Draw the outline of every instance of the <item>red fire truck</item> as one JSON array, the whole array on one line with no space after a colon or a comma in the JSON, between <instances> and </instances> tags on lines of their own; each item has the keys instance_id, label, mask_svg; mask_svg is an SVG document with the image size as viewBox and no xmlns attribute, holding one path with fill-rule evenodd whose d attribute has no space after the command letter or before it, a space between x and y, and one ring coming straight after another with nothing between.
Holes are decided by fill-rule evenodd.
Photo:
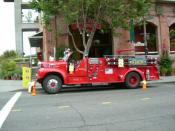
<instances>
[{"instance_id":1,"label":"red fire truck","mask_svg":"<svg viewBox=\"0 0 175 131\"><path fill-rule=\"evenodd\" d=\"M141 82L145 80L158 80L159 78L159 74L157 68L157 60L154 58L148 57L134 56L124 56L120 55L116 56L104 56L104 58L91 58L85 57L81 60L79 61L75 61L71 59L72 53L71 51L68 53L64 55L63 59L56 61L52 60L54 61L41 62L39 65L40 67L37 74L37 80L40 84L41 82L42 87L45 91L46 92L51 94L58 93L61 89L63 84L64 85L75 85L80 84L78 85L95 84L105 84L120 83L125 85L123 86L129 88L133 89L139 87Z\"/></svg>"}]
</instances>

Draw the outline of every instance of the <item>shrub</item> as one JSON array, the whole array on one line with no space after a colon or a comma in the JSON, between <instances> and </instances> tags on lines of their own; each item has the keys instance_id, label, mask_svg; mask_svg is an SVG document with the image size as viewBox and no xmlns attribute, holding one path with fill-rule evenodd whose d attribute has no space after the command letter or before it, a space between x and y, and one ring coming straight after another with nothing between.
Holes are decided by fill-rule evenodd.
<instances>
[{"instance_id":1,"label":"shrub","mask_svg":"<svg viewBox=\"0 0 175 131\"><path fill-rule=\"evenodd\" d=\"M21 68L16 66L16 62L12 60L4 60L1 62L0 69L0 78L3 79L11 79L15 77L21 77L22 72L21 69Z\"/></svg>"},{"instance_id":2,"label":"shrub","mask_svg":"<svg viewBox=\"0 0 175 131\"><path fill-rule=\"evenodd\" d=\"M165 54L164 52L160 59L160 73L163 75L170 75L172 71L172 61L168 54L168 53L165 52Z\"/></svg>"},{"instance_id":3,"label":"shrub","mask_svg":"<svg viewBox=\"0 0 175 131\"><path fill-rule=\"evenodd\" d=\"M0 57L0 78L3 79L13 79L13 78L17 79L21 78L22 72L21 67L17 67L16 63L17 63L16 59L20 59L16 52L12 50L8 51L5 51Z\"/></svg>"},{"instance_id":4,"label":"shrub","mask_svg":"<svg viewBox=\"0 0 175 131\"><path fill-rule=\"evenodd\" d=\"M56 49L56 60L58 60L62 58L63 58L64 54L64 52L65 48L69 48L63 45L57 48Z\"/></svg>"}]
</instances>

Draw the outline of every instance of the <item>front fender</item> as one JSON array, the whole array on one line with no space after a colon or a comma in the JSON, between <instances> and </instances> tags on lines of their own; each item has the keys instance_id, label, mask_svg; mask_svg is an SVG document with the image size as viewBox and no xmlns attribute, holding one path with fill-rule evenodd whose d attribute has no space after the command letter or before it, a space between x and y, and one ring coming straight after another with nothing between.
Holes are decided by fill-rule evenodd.
<instances>
[{"instance_id":1,"label":"front fender","mask_svg":"<svg viewBox=\"0 0 175 131\"><path fill-rule=\"evenodd\" d=\"M122 73L122 77L120 77L123 82L124 82L127 75L131 72L137 72L140 76L142 80L146 80L144 73L144 72L136 68L129 68L129 70L127 70L127 71Z\"/></svg>"},{"instance_id":2,"label":"front fender","mask_svg":"<svg viewBox=\"0 0 175 131\"><path fill-rule=\"evenodd\" d=\"M67 83L67 76L66 78L67 74L64 70L59 69L47 68L41 68L38 70L37 77L37 81L41 81L49 74L57 74L61 75L62 79L63 77L63 82L66 83Z\"/></svg>"}]
</instances>

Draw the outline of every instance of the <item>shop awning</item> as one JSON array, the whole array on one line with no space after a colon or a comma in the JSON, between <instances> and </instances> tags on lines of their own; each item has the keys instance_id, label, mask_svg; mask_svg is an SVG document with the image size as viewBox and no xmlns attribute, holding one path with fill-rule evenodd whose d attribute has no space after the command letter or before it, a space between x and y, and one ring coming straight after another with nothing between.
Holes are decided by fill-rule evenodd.
<instances>
[{"instance_id":1,"label":"shop awning","mask_svg":"<svg viewBox=\"0 0 175 131\"><path fill-rule=\"evenodd\" d=\"M34 35L30 37L29 38L30 46L33 47L42 47L43 39L43 32L38 32L40 33L37 33Z\"/></svg>"}]
</instances>

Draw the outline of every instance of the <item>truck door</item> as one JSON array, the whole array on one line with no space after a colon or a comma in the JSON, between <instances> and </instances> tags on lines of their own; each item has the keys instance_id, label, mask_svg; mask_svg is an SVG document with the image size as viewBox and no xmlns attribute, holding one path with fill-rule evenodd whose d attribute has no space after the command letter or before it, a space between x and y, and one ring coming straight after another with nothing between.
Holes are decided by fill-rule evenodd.
<instances>
[{"instance_id":1,"label":"truck door","mask_svg":"<svg viewBox=\"0 0 175 131\"><path fill-rule=\"evenodd\" d=\"M68 63L69 73L70 76L81 77L86 77L87 75L87 58L86 58L82 59L82 60L78 62L74 62L72 63L70 62Z\"/></svg>"},{"instance_id":2,"label":"truck door","mask_svg":"<svg viewBox=\"0 0 175 131\"><path fill-rule=\"evenodd\" d=\"M68 84L84 84L88 83L88 79L87 72L88 71L87 68L88 68L87 65L87 58L82 59L80 62L75 62L73 63L73 67L71 67L70 66L71 63L68 63L68 71L69 69L68 74ZM71 69L72 70L73 68L73 71L71 71L70 72L70 67Z\"/></svg>"}]
</instances>

